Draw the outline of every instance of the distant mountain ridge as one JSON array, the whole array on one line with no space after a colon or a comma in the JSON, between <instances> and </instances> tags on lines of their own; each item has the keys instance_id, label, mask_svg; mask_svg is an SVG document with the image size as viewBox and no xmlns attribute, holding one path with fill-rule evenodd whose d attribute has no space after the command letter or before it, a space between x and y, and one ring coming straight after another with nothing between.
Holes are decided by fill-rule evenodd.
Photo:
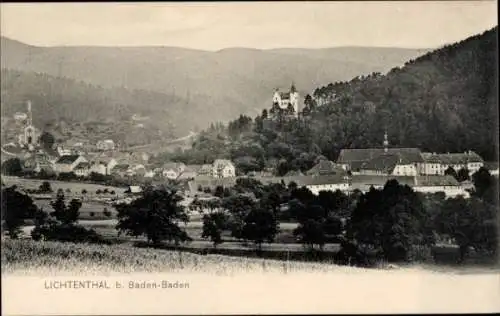
<instances>
[{"instance_id":1,"label":"distant mountain ridge","mask_svg":"<svg viewBox=\"0 0 500 316\"><path fill-rule=\"evenodd\" d=\"M265 50L242 48L229 48L214 52L174 47L38 47L1 37L1 67L18 71L44 73L58 77L65 77L107 88L122 87L156 92L185 100L187 111L183 125L204 127L213 121L226 121L242 113L254 116L271 103L272 91L276 88L287 89L293 81L303 96L316 87L329 82L349 80L356 76L376 72L385 72L423 54L429 50L392 48L348 47L317 49L297 49L289 48Z\"/></svg>"}]
</instances>

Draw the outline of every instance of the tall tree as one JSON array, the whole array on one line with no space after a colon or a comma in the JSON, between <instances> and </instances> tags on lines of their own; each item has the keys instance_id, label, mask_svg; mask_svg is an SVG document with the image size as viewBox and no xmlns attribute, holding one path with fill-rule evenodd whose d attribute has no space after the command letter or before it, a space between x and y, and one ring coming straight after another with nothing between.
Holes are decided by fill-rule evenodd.
<instances>
[{"instance_id":1,"label":"tall tree","mask_svg":"<svg viewBox=\"0 0 500 316\"><path fill-rule=\"evenodd\" d=\"M225 213L221 212L217 212L215 213L207 214L203 216L203 223L202 238L210 238L212 241L215 248L223 242L222 236L222 232L228 229L229 225L228 218Z\"/></svg>"},{"instance_id":2,"label":"tall tree","mask_svg":"<svg viewBox=\"0 0 500 316\"><path fill-rule=\"evenodd\" d=\"M190 241L191 239L183 228L179 227L179 222L187 223L189 218L184 208L180 203L182 198L175 189L167 188L151 189L144 190L141 197L133 201L129 204L120 204L115 206L117 212L118 223L116 227L119 232L134 236L145 236L150 243L157 244L163 241L173 242L177 245L181 242Z\"/></svg>"},{"instance_id":3,"label":"tall tree","mask_svg":"<svg viewBox=\"0 0 500 316\"><path fill-rule=\"evenodd\" d=\"M26 219L34 217L37 209L33 201L28 195L18 192L16 186L13 186L2 189L1 207L2 221L5 224L4 228L7 232L8 236L13 239L17 239L21 232L20 228Z\"/></svg>"},{"instance_id":4,"label":"tall tree","mask_svg":"<svg viewBox=\"0 0 500 316\"><path fill-rule=\"evenodd\" d=\"M273 242L275 237L279 231L279 225L277 220L272 211L268 209L263 208L256 204L256 207L250 211L248 215L245 217L244 224L242 229L242 233L245 239L252 241L257 245L259 252L262 248L262 244L265 242Z\"/></svg>"}]
</instances>

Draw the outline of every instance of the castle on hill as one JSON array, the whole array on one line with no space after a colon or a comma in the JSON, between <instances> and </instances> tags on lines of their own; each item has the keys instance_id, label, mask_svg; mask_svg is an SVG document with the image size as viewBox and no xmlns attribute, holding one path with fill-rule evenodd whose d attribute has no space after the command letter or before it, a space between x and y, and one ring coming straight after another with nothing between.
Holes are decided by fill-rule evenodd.
<instances>
[{"instance_id":1,"label":"castle on hill","mask_svg":"<svg viewBox=\"0 0 500 316\"><path fill-rule=\"evenodd\" d=\"M292 84L289 92L280 92L279 89L276 89L273 96L273 108L278 108L284 111L293 111L293 115L297 117L299 112L299 95L294 84Z\"/></svg>"}]
</instances>

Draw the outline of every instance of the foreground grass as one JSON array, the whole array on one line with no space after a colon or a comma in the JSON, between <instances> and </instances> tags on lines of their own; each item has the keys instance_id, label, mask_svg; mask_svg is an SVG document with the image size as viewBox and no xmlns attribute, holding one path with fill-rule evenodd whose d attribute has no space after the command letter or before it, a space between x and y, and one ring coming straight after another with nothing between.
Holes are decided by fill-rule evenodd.
<instances>
[{"instance_id":1,"label":"foreground grass","mask_svg":"<svg viewBox=\"0 0 500 316\"><path fill-rule=\"evenodd\" d=\"M231 257L219 255L200 255L190 253L148 248L136 248L129 245L108 245L80 244L53 242L38 242L31 240L17 240L3 239L1 253L2 273L31 274L60 272L105 273L156 272L177 272L181 271L220 274L230 274L240 272L277 272L286 273L294 271L311 271L320 272L337 271L341 269L354 269L349 267L341 267L325 263L286 262L274 260L255 259L240 257Z\"/></svg>"}]
</instances>

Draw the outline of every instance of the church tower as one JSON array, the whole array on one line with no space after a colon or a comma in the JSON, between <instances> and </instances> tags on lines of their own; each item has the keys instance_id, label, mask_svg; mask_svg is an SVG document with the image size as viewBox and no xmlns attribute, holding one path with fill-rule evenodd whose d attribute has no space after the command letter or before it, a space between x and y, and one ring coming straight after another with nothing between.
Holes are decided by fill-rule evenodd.
<instances>
[{"instance_id":1,"label":"church tower","mask_svg":"<svg viewBox=\"0 0 500 316\"><path fill-rule=\"evenodd\" d=\"M32 116L31 101L27 101L27 117L26 126L24 130L24 141L27 146L31 149L37 144L36 130L33 124Z\"/></svg>"}]
</instances>

